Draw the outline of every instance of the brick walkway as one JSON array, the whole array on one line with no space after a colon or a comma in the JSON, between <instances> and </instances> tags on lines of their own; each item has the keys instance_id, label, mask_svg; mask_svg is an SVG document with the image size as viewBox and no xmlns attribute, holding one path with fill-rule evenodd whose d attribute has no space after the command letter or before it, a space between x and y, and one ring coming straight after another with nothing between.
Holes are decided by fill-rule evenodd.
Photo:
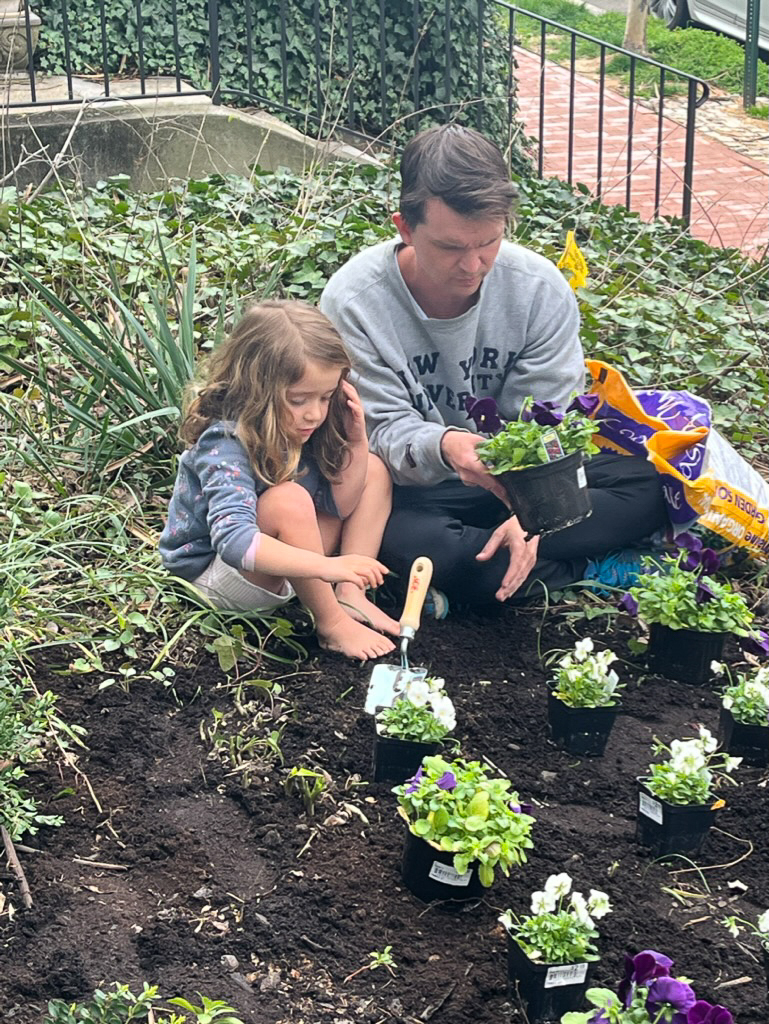
<instances>
[{"instance_id":1,"label":"brick walkway","mask_svg":"<svg viewBox=\"0 0 769 1024\"><path fill-rule=\"evenodd\" d=\"M760 163L734 151L698 130L696 134L690 233L714 246L734 246L755 257L766 256L769 239L769 162ZM636 103L633 114L631 195L630 208L651 220L654 213L658 116L649 103ZM548 60L545 75L544 174L567 178L568 162L569 71ZM603 137L603 201L625 204L627 159L628 98L605 89ZM595 189L597 173L599 84L579 73L575 77L573 180ZM680 216L682 210L685 127L663 116L660 214ZM529 136L538 137L540 56L516 47L519 110Z\"/></svg>"}]
</instances>

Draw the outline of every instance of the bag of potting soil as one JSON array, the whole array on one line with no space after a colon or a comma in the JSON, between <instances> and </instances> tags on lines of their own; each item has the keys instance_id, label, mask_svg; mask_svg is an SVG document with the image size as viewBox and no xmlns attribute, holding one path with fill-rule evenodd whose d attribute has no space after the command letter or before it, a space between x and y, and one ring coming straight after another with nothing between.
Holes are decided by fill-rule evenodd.
<instances>
[{"instance_id":1,"label":"bag of potting soil","mask_svg":"<svg viewBox=\"0 0 769 1024\"><path fill-rule=\"evenodd\" d=\"M587 360L586 364L594 382L590 392L599 396L600 402L591 416L601 423L593 441L602 449L630 455L647 455L659 472L671 523L676 533L684 531L696 521L756 557L766 559L769 555L769 485L711 425L711 410L708 402L685 391L631 390L619 371L598 360Z\"/></svg>"}]
</instances>

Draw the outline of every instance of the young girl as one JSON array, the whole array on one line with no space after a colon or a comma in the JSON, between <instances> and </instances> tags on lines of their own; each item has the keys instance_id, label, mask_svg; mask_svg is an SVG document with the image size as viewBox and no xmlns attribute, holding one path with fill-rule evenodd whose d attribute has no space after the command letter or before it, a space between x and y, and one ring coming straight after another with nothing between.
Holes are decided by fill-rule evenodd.
<instances>
[{"instance_id":1,"label":"young girl","mask_svg":"<svg viewBox=\"0 0 769 1024\"><path fill-rule=\"evenodd\" d=\"M209 358L203 384L193 388L180 435L192 446L182 455L167 522L158 546L167 570L189 581L218 607L235 611L269 611L289 601L296 594L314 616L320 644L356 659L374 658L392 650L395 644L376 629L397 635L399 626L365 597L365 587L380 585L388 569L375 559L390 510L391 480L383 462L369 453L362 404L347 376L351 364L337 331L319 310L297 301L266 301L248 310L229 337Z\"/></svg>"}]
</instances>

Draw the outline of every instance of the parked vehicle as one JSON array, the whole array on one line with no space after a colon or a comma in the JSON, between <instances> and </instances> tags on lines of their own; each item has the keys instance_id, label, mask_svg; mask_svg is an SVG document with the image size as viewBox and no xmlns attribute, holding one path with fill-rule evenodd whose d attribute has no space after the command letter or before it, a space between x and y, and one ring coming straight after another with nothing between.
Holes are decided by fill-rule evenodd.
<instances>
[{"instance_id":1,"label":"parked vehicle","mask_svg":"<svg viewBox=\"0 0 769 1024\"><path fill-rule=\"evenodd\" d=\"M683 27L690 23L694 22L736 38L742 42L746 40L746 26L747 0L649 0L652 13L664 20L669 28ZM759 18L759 47L765 51L769 51L769 0L759 0L761 7Z\"/></svg>"}]
</instances>

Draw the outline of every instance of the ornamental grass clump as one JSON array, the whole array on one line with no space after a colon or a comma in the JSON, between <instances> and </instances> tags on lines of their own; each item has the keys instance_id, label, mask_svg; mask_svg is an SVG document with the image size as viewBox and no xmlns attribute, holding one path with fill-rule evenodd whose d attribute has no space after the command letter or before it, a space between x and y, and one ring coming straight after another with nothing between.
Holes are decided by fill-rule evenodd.
<instances>
[{"instance_id":1,"label":"ornamental grass clump","mask_svg":"<svg viewBox=\"0 0 769 1024\"><path fill-rule=\"evenodd\" d=\"M576 642L573 652L568 653L557 661L557 667L551 684L553 696L569 707L576 708L587 708L610 707L617 703L615 698L617 691L623 687L616 672L609 667L616 659L616 655L608 649L595 653L592 639L588 637Z\"/></svg>"},{"instance_id":2,"label":"ornamental grass clump","mask_svg":"<svg viewBox=\"0 0 769 1024\"><path fill-rule=\"evenodd\" d=\"M549 965L583 963L600 959L593 941L599 935L594 922L610 913L612 908L606 893L591 888L588 899L579 891L572 891L572 879L568 874L562 873L548 877L542 891L533 892L531 899L531 914L521 917L508 909L499 918L511 938L516 941L528 958L538 963Z\"/></svg>"},{"instance_id":3,"label":"ornamental grass clump","mask_svg":"<svg viewBox=\"0 0 769 1024\"><path fill-rule=\"evenodd\" d=\"M672 1024L735 1024L731 1012L723 1006L698 998L690 982L672 977L669 971L675 961L653 950L644 950L636 955L625 957L625 976L616 993L604 988L594 988L587 991L586 998L593 1008L585 1012L570 1012L561 1017L561 1024Z\"/></svg>"},{"instance_id":4,"label":"ornamental grass clump","mask_svg":"<svg viewBox=\"0 0 769 1024\"><path fill-rule=\"evenodd\" d=\"M732 781L731 774L741 763L743 758L717 752L717 741L706 727L700 726L698 737L684 740L673 740L669 746L656 739L653 748L656 755L667 754L667 760L650 765L650 775L641 780L654 795L670 804L677 805L704 805L712 795L714 784L720 779Z\"/></svg>"},{"instance_id":5,"label":"ornamental grass clump","mask_svg":"<svg viewBox=\"0 0 769 1024\"><path fill-rule=\"evenodd\" d=\"M710 667L716 676L726 672L731 683L722 692L722 706L731 713L734 720L745 725L769 726L769 666L760 667L751 675L736 673L733 677L725 665L714 661Z\"/></svg>"},{"instance_id":6,"label":"ornamental grass clump","mask_svg":"<svg viewBox=\"0 0 769 1024\"><path fill-rule=\"evenodd\" d=\"M438 756L425 758L414 778L393 789L410 832L441 850L453 853L453 866L458 875L464 875L473 861L478 863L478 878L484 887L492 886L496 867L508 876L511 866L526 863L526 850L533 848L530 832L535 819L523 811L516 793L511 790L511 780L489 777L490 768L478 762L459 759L450 762Z\"/></svg>"},{"instance_id":7,"label":"ornamental grass clump","mask_svg":"<svg viewBox=\"0 0 769 1024\"><path fill-rule=\"evenodd\" d=\"M414 680L409 683L404 693L391 707L383 709L377 714L377 731L382 736L420 743L433 743L442 741L456 726L455 706L445 692L445 680L439 677L429 677L423 680Z\"/></svg>"},{"instance_id":8,"label":"ornamental grass clump","mask_svg":"<svg viewBox=\"0 0 769 1024\"><path fill-rule=\"evenodd\" d=\"M549 401L539 402L527 397L522 406L518 418L503 423L498 416L494 399L467 400L468 417L474 420L479 430L494 434L476 447L476 454L492 475L498 475L509 471L541 465L578 452L588 455L597 454L600 450L591 440L598 426L585 414L598 406L598 396L582 396L574 399L565 412L560 412L556 404Z\"/></svg>"}]
</instances>

